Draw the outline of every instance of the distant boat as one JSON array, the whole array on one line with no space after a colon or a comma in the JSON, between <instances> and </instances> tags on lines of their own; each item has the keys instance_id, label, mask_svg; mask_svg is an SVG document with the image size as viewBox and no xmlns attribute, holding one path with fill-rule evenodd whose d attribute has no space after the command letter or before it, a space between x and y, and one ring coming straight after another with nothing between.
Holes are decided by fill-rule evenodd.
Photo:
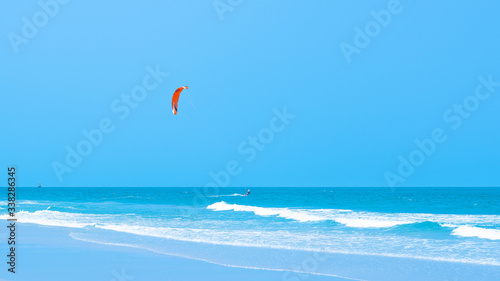
<instances>
[{"instance_id":1,"label":"distant boat","mask_svg":"<svg viewBox=\"0 0 500 281\"><path fill-rule=\"evenodd\" d=\"M41 188L41 184L39 180L38 184L38 188Z\"/></svg>"}]
</instances>

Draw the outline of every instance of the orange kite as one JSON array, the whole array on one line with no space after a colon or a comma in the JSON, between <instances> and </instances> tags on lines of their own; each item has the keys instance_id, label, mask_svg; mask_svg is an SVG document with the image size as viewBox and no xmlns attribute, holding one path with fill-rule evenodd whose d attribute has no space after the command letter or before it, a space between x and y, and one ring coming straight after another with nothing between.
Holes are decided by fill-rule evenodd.
<instances>
[{"instance_id":1,"label":"orange kite","mask_svg":"<svg viewBox=\"0 0 500 281\"><path fill-rule=\"evenodd\" d=\"M179 87L174 93L172 99L172 111L174 115L176 115L178 110L178 101L180 94L184 89L188 89L188 87L186 86L182 87Z\"/></svg>"}]
</instances>

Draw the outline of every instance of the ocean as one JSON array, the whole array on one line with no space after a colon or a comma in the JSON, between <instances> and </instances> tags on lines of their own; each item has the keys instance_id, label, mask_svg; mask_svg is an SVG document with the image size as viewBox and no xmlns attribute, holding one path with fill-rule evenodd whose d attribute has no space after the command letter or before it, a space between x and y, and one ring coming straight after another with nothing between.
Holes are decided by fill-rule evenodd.
<instances>
[{"instance_id":1,"label":"ocean","mask_svg":"<svg viewBox=\"0 0 500 281\"><path fill-rule=\"evenodd\" d=\"M283 276L283 280L305 280L312 276L333 276L356 280L389 280L384 277L411 274L416 280L420 271L426 269L438 271L449 280L462 280L470 267L484 269L483 279L488 280L500 271L500 188L471 187L467 188L398 188L392 191L387 188L283 188L252 188L248 197L244 188L93 188L19 188L16 192L19 222L24 223L71 228L71 238L94 243L126 246L229 266L275 270L294 273ZM2 207L2 219L7 219L5 203ZM447 265L448 272L442 273L443 265ZM439 264L434 270L429 264Z\"/></svg>"}]
</instances>

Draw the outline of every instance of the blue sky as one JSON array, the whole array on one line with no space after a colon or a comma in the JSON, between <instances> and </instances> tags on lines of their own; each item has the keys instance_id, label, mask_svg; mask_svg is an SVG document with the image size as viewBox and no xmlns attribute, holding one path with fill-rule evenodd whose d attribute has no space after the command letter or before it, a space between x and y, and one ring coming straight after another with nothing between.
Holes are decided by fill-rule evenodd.
<instances>
[{"instance_id":1,"label":"blue sky","mask_svg":"<svg viewBox=\"0 0 500 281\"><path fill-rule=\"evenodd\" d=\"M380 1L294 1L286 4L273 1L143 1L134 3L91 1L71 1L65 3L44 0L45 9L36 2L1 1L0 8L2 23L0 30L2 102L0 106L2 139L0 149L2 166L15 165L18 169L18 183L23 186L36 186L39 179L46 186L243 186L499 186L500 130L500 87L482 85L478 77L500 82L499 2L493 1L468 2ZM79 144L88 141L82 131L97 129L102 120L108 120L113 130L103 136L77 164L67 165L68 148L77 151ZM125 118L111 107L126 105L120 99L143 85L143 78L157 85L137 102ZM190 87L181 94L178 115L172 116L170 104L173 91L184 84ZM421 149L414 142L431 138L435 129L444 131L445 140ZM154 80L148 78L148 67L170 75ZM347 58L341 46L347 44L358 50ZM295 117L283 121L275 116L284 110ZM367 36L369 43L356 46L356 36ZM461 115L453 105L466 102L466 112ZM371 10L383 17L377 24ZM357 28L366 34L366 27L371 35L357 35ZM478 86L483 99L474 96ZM252 135L258 140L256 145L251 144ZM31 23L37 30L29 30Z\"/></svg>"}]
</instances>

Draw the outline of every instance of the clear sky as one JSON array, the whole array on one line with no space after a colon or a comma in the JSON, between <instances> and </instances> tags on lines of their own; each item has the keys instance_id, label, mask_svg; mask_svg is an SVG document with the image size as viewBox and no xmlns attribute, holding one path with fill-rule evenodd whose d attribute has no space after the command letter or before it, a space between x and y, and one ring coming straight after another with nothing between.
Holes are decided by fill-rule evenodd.
<instances>
[{"instance_id":1,"label":"clear sky","mask_svg":"<svg viewBox=\"0 0 500 281\"><path fill-rule=\"evenodd\" d=\"M41 0L42 6L36 1L1 1L0 51L1 113L0 162L4 168L14 164L18 170L18 183L23 186L36 186L39 180L46 186L200 186L219 184L226 186L500 186L500 86L500 38L498 34L500 2L496 1L278 1L199 0L181 1L69 1ZM181 94L178 115L172 116L170 102L175 88L186 85L190 87ZM89 141L83 130L94 133Z\"/></svg>"}]
</instances>

